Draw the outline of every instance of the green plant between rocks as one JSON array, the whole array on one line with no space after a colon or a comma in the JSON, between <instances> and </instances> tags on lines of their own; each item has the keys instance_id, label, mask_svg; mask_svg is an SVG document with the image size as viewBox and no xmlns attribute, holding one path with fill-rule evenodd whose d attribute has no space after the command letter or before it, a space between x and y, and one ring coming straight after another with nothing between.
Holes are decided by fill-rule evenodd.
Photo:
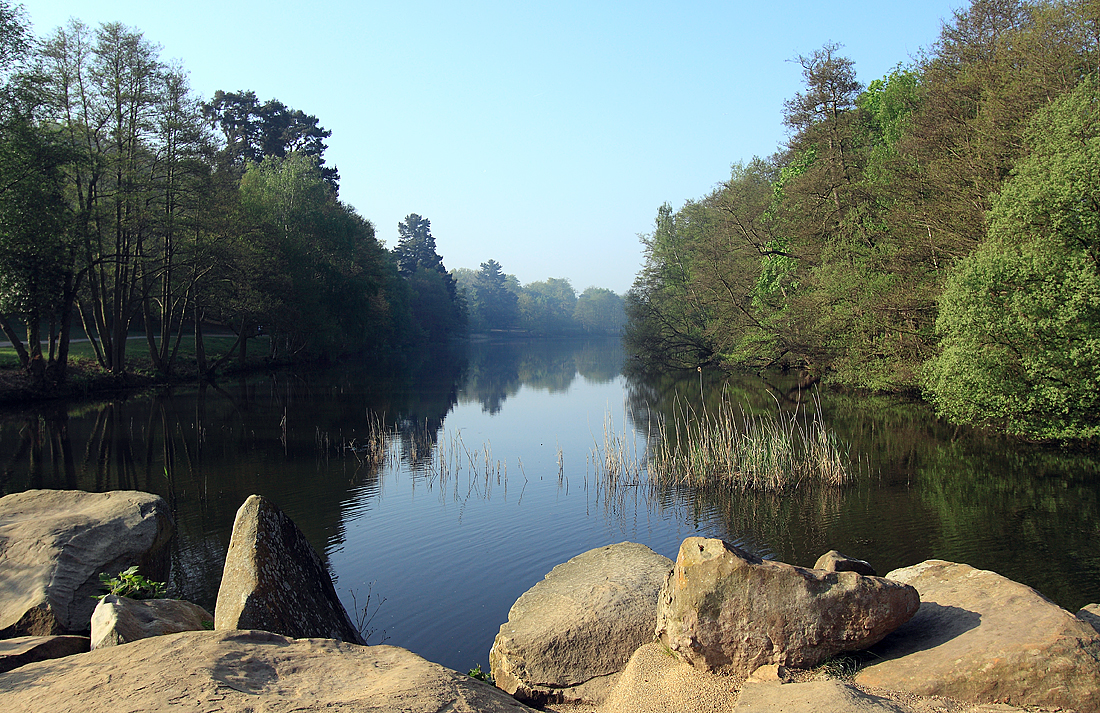
<instances>
[{"instance_id":1,"label":"green plant between rocks","mask_svg":"<svg viewBox=\"0 0 1100 713\"><path fill-rule=\"evenodd\" d=\"M490 672L482 670L479 663L468 671L468 676L475 679L491 684L494 683Z\"/></svg>"},{"instance_id":2,"label":"green plant between rocks","mask_svg":"<svg viewBox=\"0 0 1100 713\"><path fill-rule=\"evenodd\" d=\"M162 598L166 588L166 583L149 580L138 572L138 566L134 565L112 577L107 573L101 573L99 577L104 593L94 598L100 599L111 594L137 600Z\"/></svg>"},{"instance_id":3,"label":"green plant between rocks","mask_svg":"<svg viewBox=\"0 0 1100 713\"><path fill-rule=\"evenodd\" d=\"M829 679L852 680L857 673L863 668L866 662L863 657L851 654L841 654L826 661L812 669L817 679Z\"/></svg>"}]
</instances>

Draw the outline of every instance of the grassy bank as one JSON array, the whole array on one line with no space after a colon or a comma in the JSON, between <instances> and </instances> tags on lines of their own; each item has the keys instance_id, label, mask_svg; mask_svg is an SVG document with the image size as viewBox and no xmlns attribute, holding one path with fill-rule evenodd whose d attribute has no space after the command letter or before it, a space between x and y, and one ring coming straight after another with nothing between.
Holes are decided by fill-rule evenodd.
<instances>
[{"instance_id":1,"label":"grassy bank","mask_svg":"<svg viewBox=\"0 0 1100 713\"><path fill-rule=\"evenodd\" d=\"M147 387L160 383L174 383L198 380L194 335L182 338L171 377L167 377L155 371L144 336L132 336L127 347L126 375L122 377L105 371L97 363L93 347L87 340L75 341L70 344L69 360L65 383L58 387L47 390L36 389L20 366L15 349L10 346L0 346L0 405L19 405L35 401L60 398L81 398ZM229 358L220 371L228 373L268 367L268 336L250 339L247 361L242 365L236 356ZM204 342L208 362L214 362L227 353L237 341L234 335L204 336Z\"/></svg>"}]
</instances>

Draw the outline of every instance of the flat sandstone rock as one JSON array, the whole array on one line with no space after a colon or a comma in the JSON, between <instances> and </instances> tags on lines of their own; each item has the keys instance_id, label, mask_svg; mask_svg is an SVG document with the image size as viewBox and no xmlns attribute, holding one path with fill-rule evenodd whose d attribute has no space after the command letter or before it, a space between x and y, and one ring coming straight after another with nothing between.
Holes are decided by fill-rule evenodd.
<instances>
[{"instance_id":1,"label":"flat sandstone rock","mask_svg":"<svg viewBox=\"0 0 1100 713\"><path fill-rule=\"evenodd\" d=\"M1046 599L1034 590L995 573L945 561L931 560L889 573L886 578L914 586L920 592L921 606L915 617L872 650L883 659L863 669L854 680L860 684L933 696L945 696L975 703L1005 703L1017 706L1061 706L1083 711L1100 711L1100 637L1092 627Z\"/></svg>"},{"instance_id":2,"label":"flat sandstone rock","mask_svg":"<svg viewBox=\"0 0 1100 713\"><path fill-rule=\"evenodd\" d=\"M59 635L57 636L29 636L0 640L0 673L9 671L27 664L87 652L90 647L89 637L74 635Z\"/></svg>"},{"instance_id":3,"label":"flat sandstone rock","mask_svg":"<svg viewBox=\"0 0 1100 713\"><path fill-rule=\"evenodd\" d=\"M425 660L401 648L386 646L362 646L326 639L294 639L259 631L207 631L173 634L60 659L33 663L0 676L0 697L6 710L28 713L64 711L87 713L117 713L129 711L185 713L218 710L224 713L333 711L431 713L516 712L530 710L494 687Z\"/></svg>"},{"instance_id":4,"label":"flat sandstone rock","mask_svg":"<svg viewBox=\"0 0 1100 713\"><path fill-rule=\"evenodd\" d=\"M822 680L802 683L780 684L746 684L732 713L916 713L911 708L889 699L864 692L848 684L835 680Z\"/></svg>"}]
</instances>

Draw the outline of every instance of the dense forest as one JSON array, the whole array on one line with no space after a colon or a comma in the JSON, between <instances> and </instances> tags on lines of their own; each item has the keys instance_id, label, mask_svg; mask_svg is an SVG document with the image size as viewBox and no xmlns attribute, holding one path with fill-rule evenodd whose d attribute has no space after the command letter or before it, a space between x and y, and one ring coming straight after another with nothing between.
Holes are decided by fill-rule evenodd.
<instances>
[{"instance_id":1,"label":"dense forest","mask_svg":"<svg viewBox=\"0 0 1100 713\"><path fill-rule=\"evenodd\" d=\"M272 99L263 102L252 91L218 92L206 102L194 96L182 65L160 59L159 48L136 30L115 22L92 29L75 19L39 40L20 6L0 0L0 328L17 353L19 365L40 389L64 382L73 338L88 339L100 368L117 376L128 373L128 349L146 349L153 370L165 378L180 370L180 345L187 337L195 356L187 371L207 378L232 358L244 363L250 342L260 337L270 363L331 358L352 354L393 355L466 335L469 319L479 328L556 332L617 331L624 319L607 316L608 291L577 296L566 280L508 286L498 295L499 266L490 259L470 284L445 269L427 219L412 213L399 226L399 243L390 251L377 238L373 224L339 199L339 171L325 160L327 131L316 117ZM212 327L237 338L231 350L208 357L205 345ZM620 314L622 299L610 292Z\"/></svg>"},{"instance_id":2,"label":"dense forest","mask_svg":"<svg viewBox=\"0 0 1100 713\"><path fill-rule=\"evenodd\" d=\"M1036 439L1100 437L1100 1L975 0L944 23L939 40L919 57L864 86L838 43L798 57L805 85L783 107L789 140L776 155L733 165L731 176L708 195L676 209L660 207L653 232L643 236L645 263L627 297L627 346L644 369L796 366L845 384L877 390L920 392L953 422L987 425Z\"/></svg>"}]
</instances>

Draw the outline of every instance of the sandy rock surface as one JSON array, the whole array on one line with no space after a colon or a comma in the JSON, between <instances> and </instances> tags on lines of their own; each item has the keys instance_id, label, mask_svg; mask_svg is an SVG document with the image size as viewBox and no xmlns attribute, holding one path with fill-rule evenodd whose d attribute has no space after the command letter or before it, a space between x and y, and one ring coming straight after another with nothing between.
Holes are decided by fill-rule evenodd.
<instances>
[{"instance_id":1,"label":"sandy rock surface","mask_svg":"<svg viewBox=\"0 0 1100 713\"><path fill-rule=\"evenodd\" d=\"M979 704L1005 703L1017 706L1057 706L1084 711L1100 711L1100 635L1089 625L1054 604L1030 588L995 573L945 561L933 560L889 573L887 578L917 587L922 601L918 615L872 650L883 659L864 668L855 678L856 683L929 695L941 695Z\"/></svg>"},{"instance_id":2,"label":"sandy rock surface","mask_svg":"<svg viewBox=\"0 0 1100 713\"><path fill-rule=\"evenodd\" d=\"M438 713L514 712L530 710L496 688L428 661L405 650L389 646L362 646L326 639L293 639L258 631L206 631L175 634L28 665L0 675L0 697L5 709L25 713L79 711L86 713L221 711L225 713L263 711L270 713L297 711Z\"/></svg>"},{"instance_id":3,"label":"sandy rock surface","mask_svg":"<svg viewBox=\"0 0 1100 713\"><path fill-rule=\"evenodd\" d=\"M606 700L599 710L604 713L655 713L659 711L691 711L695 713L726 713L733 710L742 678L706 673L678 660L659 642L652 642L638 649L634 654Z\"/></svg>"},{"instance_id":4,"label":"sandy rock surface","mask_svg":"<svg viewBox=\"0 0 1100 713\"><path fill-rule=\"evenodd\" d=\"M30 663L87 652L90 647L89 637L74 635L59 635L57 636L36 636L22 637L0 640L0 674Z\"/></svg>"}]
</instances>

